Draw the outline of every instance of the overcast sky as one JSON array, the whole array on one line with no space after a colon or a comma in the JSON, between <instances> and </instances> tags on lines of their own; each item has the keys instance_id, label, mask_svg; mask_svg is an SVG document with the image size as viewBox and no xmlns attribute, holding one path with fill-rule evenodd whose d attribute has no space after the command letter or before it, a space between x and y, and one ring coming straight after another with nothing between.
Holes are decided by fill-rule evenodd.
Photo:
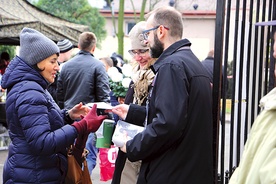
<instances>
[{"instance_id":1,"label":"overcast sky","mask_svg":"<svg viewBox=\"0 0 276 184\"><path fill-rule=\"evenodd\" d=\"M88 1L92 7L103 8L104 5L105 7L106 2L103 0L88 0Z\"/></svg>"}]
</instances>

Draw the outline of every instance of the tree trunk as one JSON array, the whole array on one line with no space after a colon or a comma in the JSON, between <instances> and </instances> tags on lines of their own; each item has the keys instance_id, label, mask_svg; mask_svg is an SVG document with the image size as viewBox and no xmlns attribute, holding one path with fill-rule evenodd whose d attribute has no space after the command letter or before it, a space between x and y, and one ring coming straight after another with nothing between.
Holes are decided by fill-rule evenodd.
<instances>
[{"instance_id":1,"label":"tree trunk","mask_svg":"<svg viewBox=\"0 0 276 184\"><path fill-rule=\"evenodd\" d=\"M118 25L118 54L122 55L123 59L124 57L124 43L123 45L124 39L124 33L123 29L124 17L124 0L120 0L119 8Z\"/></svg>"},{"instance_id":2,"label":"tree trunk","mask_svg":"<svg viewBox=\"0 0 276 184\"><path fill-rule=\"evenodd\" d=\"M146 20L145 19L144 17L146 5L147 0L143 0L142 3L140 14L140 21Z\"/></svg>"}]
</instances>

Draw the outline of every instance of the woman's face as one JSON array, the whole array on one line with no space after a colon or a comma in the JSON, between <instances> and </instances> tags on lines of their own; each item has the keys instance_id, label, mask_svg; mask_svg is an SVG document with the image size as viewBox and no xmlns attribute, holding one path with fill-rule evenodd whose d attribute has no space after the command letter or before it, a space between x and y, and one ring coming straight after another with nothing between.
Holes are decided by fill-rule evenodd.
<instances>
[{"instance_id":1,"label":"woman's face","mask_svg":"<svg viewBox=\"0 0 276 184\"><path fill-rule=\"evenodd\" d=\"M146 50L141 51L143 50L133 50L134 56L133 54L133 59L137 62L139 63L140 67L141 68L145 68L143 67L147 66L148 63L151 59L150 52L149 54L149 49L144 49Z\"/></svg>"},{"instance_id":2,"label":"woman's face","mask_svg":"<svg viewBox=\"0 0 276 184\"><path fill-rule=\"evenodd\" d=\"M59 70L59 66L57 61L58 57L57 54L53 54L53 55L45 59L37 64L38 68L42 70L44 70L40 72L43 77L50 83L53 83L55 79L56 75Z\"/></svg>"}]
</instances>

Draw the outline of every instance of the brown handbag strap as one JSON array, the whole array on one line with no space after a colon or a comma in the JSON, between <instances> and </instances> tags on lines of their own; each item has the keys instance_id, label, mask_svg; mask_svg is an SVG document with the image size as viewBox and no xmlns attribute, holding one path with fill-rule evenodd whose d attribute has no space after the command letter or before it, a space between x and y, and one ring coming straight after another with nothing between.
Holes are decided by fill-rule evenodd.
<instances>
[{"instance_id":1,"label":"brown handbag strap","mask_svg":"<svg viewBox=\"0 0 276 184\"><path fill-rule=\"evenodd\" d=\"M74 150L74 145L69 145L71 146L67 148L67 154L68 156L71 155L75 155L73 154ZM85 148L84 148L82 156L82 163L84 159L85 160L86 159L89 152L89 150L88 150Z\"/></svg>"},{"instance_id":2,"label":"brown handbag strap","mask_svg":"<svg viewBox=\"0 0 276 184\"><path fill-rule=\"evenodd\" d=\"M73 145L69 145L71 146L67 148L67 155L70 156L68 155L73 155Z\"/></svg>"}]
</instances>

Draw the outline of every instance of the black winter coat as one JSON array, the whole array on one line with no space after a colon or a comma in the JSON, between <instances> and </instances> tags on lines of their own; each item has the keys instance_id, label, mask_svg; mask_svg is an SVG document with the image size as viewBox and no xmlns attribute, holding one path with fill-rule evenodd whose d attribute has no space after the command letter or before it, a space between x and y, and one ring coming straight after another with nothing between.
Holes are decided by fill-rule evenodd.
<instances>
[{"instance_id":1,"label":"black winter coat","mask_svg":"<svg viewBox=\"0 0 276 184\"><path fill-rule=\"evenodd\" d=\"M205 184L209 184L213 183L212 141L212 98L210 81L205 70L200 62L190 49L190 42L185 39L175 43L165 50L153 66L153 70L157 74L153 83L153 89L150 95L148 126L144 131L138 134L131 140L127 142L127 156L130 161L135 161L142 160L142 164L137 184L181 184L186 183ZM135 124L142 124L145 117L145 108L137 105L131 104L126 120Z\"/></svg>"}]
</instances>

